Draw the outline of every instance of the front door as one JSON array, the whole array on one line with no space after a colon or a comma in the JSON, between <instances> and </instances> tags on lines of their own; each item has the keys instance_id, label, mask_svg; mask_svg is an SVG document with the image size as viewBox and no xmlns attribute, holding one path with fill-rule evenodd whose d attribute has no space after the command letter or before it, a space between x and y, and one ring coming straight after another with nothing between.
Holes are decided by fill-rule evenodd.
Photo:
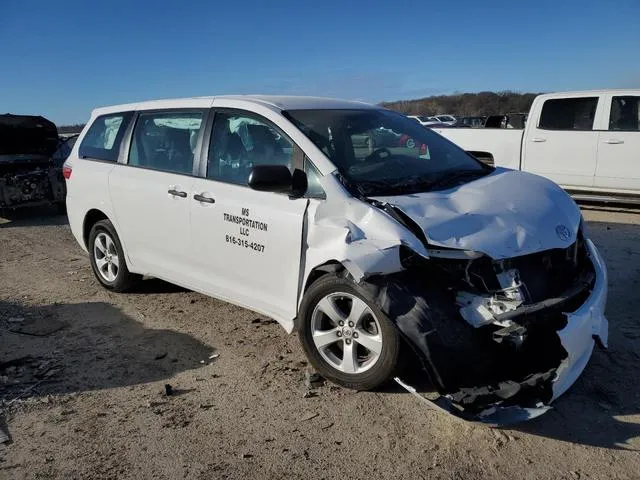
<instances>
[{"instance_id":1,"label":"front door","mask_svg":"<svg viewBox=\"0 0 640 480\"><path fill-rule=\"evenodd\" d=\"M595 179L595 186L604 188L640 192L640 96L610 96L606 99L609 113L608 129L599 132L598 153L598 161Z\"/></svg>"},{"instance_id":2,"label":"front door","mask_svg":"<svg viewBox=\"0 0 640 480\"><path fill-rule=\"evenodd\" d=\"M546 177L563 186L570 187L592 187L596 166L596 153L598 132L593 130L598 101L598 97L566 98L546 100L542 106L540 118L537 125L527 125L527 131L523 141L523 170Z\"/></svg>"},{"instance_id":3,"label":"front door","mask_svg":"<svg viewBox=\"0 0 640 480\"><path fill-rule=\"evenodd\" d=\"M308 200L303 198L291 199L287 195L253 190L247 186L248 174L251 167L258 164L278 164L294 168L294 158L298 158L298 148L274 125L257 115L240 111L222 111L215 114L206 164L206 177L195 180L190 200L191 208L191 242L192 264L198 289L273 317L288 327L296 314L299 285L303 224Z\"/></svg>"},{"instance_id":4,"label":"front door","mask_svg":"<svg viewBox=\"0 0 640 480\"><path fill-rule=\"evenodd\" d=\"M127 246L128 254L136 271L183 284L188 284L189 245L191 192L195 181L193 174L195 151L204 111L176 111L145 112L138 115L132 135L127 164L117 164L109 176L110 195L120 229L119 233Z\"/></svg>"}]
</instances>

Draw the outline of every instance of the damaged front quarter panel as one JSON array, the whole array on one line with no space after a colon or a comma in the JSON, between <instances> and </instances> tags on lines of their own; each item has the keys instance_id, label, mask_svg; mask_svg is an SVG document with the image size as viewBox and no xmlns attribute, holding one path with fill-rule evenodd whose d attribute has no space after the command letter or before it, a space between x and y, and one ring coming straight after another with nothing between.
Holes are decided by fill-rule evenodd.
<instances>
[{"instance_id":1,"label":"damaged front quarter panel","mask_svg":"<svg viewBox=\"0 0 640 480\"><path fill-rule=\"evenodd\" d=\"M531 215L525 215L526 205L512 198L503 217L488 193L489 185L463 188L459 195L426 194L396 202L389 198L372 200L355 198L340 194L327 194L327 201L310 204L307 218L304 273L304 286L314 267L328 263L341 264L364 292L392 320L419 358L440 397L428 399L439 407L462 418L497 425L503 425L536 417L549 409L549 404L572 385L585 367L593 349L594 337L606 346L607 321L603 311L606 300L606 270L595 246L587 238L578 243L580 213L572 200L549 182L518 176L514 178L523 189L542 190L549 201L540 202ZM453 223L457 217L474 219L468 236L458 236L467 228L459 222L452 231L452 241L445 240L442 235L444 225ZM333 174L323 177L323 186L327 192L344 187ZM564 223L573 241L571 246L552 228ZM428 226L435 218L440 239L432 246ZM499 172L502 177L477 180L495 185L509 179L511 172ZM574 266L569 275L556 275L557 268L565 269L563 260ZM549 218L553 201L560 201L562 208ZM412 202L424 205L424 216L417 216ZM426 213L434 204L440 205L437 216L429 217ZM398 378L398 383L415 395L421 394ZM477 277L483 272L492 278L493 284Z\"/></svg>"},{"instance_id":2,"label":"damaged front quarter panel","mask_svg":"<svg viewBox=\"0 0 640 480\"><path fill-rule=\"evenodd\" d=\"M356 198L350 197L344 194L344 188L333 174L322 178L322 184L327 194L327 199L322 202L311 203L307 214L305 260L303 279L308 279L312 269L327 262L338 262L344 266L354 280L358 282L372 275L383 275L403 270L400 258L400 247L405 246L421 256L428 257L426 247L417 237L381 210Z\"/></svg>"}]
</instances>

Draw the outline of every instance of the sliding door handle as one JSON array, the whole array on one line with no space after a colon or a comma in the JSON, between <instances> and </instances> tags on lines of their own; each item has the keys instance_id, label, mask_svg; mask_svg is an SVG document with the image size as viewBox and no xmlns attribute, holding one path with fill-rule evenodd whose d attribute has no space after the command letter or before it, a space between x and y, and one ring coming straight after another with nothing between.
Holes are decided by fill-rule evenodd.
<instances>
[{"instance_id":1,"label":"sliding door handle","mask_svg":"<svg viewBox=\"0 0 640 480\"><path fill-rule=\"evenodd\" d=\"M168 194L174 196L182 198L186 198L187 196L187 192L174 189L169 189L168 192Z\"/></svg>"},{"instance_id":2,"label":"sliding door handle","mask_svg":"<svg viewBox=\"0 0 640 480\"><path fill-rule=\"evenodd\" d=\"M193 199L199 202L201 202L211 204L215 203L215 199L205 196L201 194L193 194Z\"/></svg>"}]
</instances>

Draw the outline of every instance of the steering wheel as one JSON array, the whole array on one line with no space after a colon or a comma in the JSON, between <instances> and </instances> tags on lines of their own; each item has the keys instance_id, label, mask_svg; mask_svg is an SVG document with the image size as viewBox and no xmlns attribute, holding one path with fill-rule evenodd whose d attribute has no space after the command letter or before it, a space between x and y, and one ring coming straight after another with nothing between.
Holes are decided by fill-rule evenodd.
<instances>
[{"instance_id":1,"label":"steering wheel","mask_svg":"<svg viewBox=\"0 0 640 480\"><path fill-rule=\"evenodd\" d=\"M375 150L370 154L366 157L365 157L367 161L374 160L382 160L386 158L388 158L392 156L392 154L387 148L383 147Z\"/></svg>"}]
</instances>

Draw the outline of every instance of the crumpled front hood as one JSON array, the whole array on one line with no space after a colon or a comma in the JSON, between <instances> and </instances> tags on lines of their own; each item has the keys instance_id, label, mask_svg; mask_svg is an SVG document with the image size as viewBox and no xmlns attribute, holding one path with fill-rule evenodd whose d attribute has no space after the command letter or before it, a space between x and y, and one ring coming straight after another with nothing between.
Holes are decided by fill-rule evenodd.
<instances>
[{"instance_id":1,"label":"crumpled front hood","mask_svg":"<svg viewBox=\"0 0 640 480\"><path fill-rule=\"evenodd\" d=\"M549 180L532 174L497 167L491 174L471 182L446 190L391 197L379 197L375 199L388 203L398 208L415 222L423 230L430 245L444 247L471 250L484 253L494 259L503 259L555 248L566 248L575 241L581 217L579 209L573 200L558 186Z\"/></svg>"}]
</instances>

